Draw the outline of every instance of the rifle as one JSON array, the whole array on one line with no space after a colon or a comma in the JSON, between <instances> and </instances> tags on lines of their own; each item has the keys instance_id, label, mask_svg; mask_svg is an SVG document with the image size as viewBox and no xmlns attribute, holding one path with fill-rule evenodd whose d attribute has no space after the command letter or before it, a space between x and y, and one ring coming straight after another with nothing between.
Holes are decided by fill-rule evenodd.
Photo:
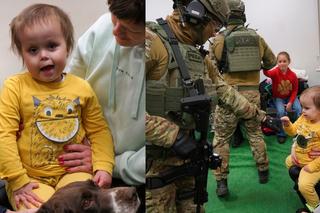
<instances>
[{"instance_id":1,"label":"rifle","mask_svg":"<svg viewBox=\"0 0 320 213\"><path fill-rule=\"evenodd\" d=\"M187 67L182 57L178 44L178 42L168 25L166 21L162 19L156 19L160 26L164 29L168 36L170 47L171 45L177 64L178 64L183 86L186 90L187 96L181 99L181 111L192 115L195 122L195 129L191 132L196 142L196 147L190 157L190 162L184 164L171 170L166 171L160 178L162 182L169 183L179 178L186 176L194 176L195 180L195 189L190 194L194 196L194 203L197 204L197 212L201 211L201 205L208 201L207 185L208 169L215 169L221 165L221 159L219 155L213 153L212 146L208 143L207 138L209 126L209 118L211 110L211 98L205 94L205 88L202 80L200 79L193 82L189 75Z\"/></svg>"},{"instance_id":2,"label":"rifle","mask_svg":"<svg viewBox=\"0 0 320 213\"><path fill-rule=\"evenodd\" d=\"M213 152L211 144L209 144L207 138L209 126L209 119L211 108L211 101L210 97L204 94L197 94L199 95L190 96L182 99L181 102L182 111L190 114L193 116L195 123L194 137L197 142L196 150L192 153L191 158L191 162L188 166L194 174L192 174L195 178L195 182L194 203L197 204L197 212L200 212L200 206L204 203L208 201L207 184L208 172L209 168L212 169L217 169L217 167L221 166L221 157ZM203 84L204 83L199 81L196 85Z\"/></svg>"},{"instance_id":3,"label":"rifle","mask_svg":"<svg viewBox=\"0 0 320 213\"><path fill-rule=\"evenodd\" d=\"M208 169L217 169L221 164L221 158L218 154L214 153L211 144L208 143L207 138L209 123L209 116L211 108L210 97L204 94L198 94L193 96L189 96L181 99L181 106L183 111L192 115L195 121L195 128L192 133L192 135L196 142L196 147L184 158L188 158L187 162L180 166L176 166L163 172L155 177L146 178L146 184L147 188L152 189L159 188L169 184L181 178L188 176L193 176L195 179L195 188L191 191L181 194L177 197L181 199L192 197L194 197L194 203L197 204L197 212L201 211L201 205L208 201L207 185ZM168 155L172 154L175 155L171 149L167 149L153 145L147 144L148 147L147 152L154 153L152 152L162 150L161 155ZM198 81L195 85L201 86L202 81Z\"/></svg>"}]
</instances>

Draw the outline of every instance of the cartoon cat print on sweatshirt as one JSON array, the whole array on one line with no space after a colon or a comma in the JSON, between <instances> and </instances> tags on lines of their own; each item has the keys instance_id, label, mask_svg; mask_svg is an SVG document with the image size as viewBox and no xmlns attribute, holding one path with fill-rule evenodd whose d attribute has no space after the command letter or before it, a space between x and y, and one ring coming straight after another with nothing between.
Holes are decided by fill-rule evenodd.
<instances>
[{"instance_id":1,"label":"cartoon cat print on sweatshirt","mask_svg":"<svg viewBox=\"0 0 320 213\"><path fill-rule=\"evenodd\" d=\"M78 134L81 122L81 111L79 98L72 100L65 97L53 96L51 95L43 100L41 100L33 95L34 111L34 119L31 138L31 150L30 154L31 160L31 165L34 167L39 167L51 164L57 164L57 156L63 152L63 145L70 143L81 143L80 135Z\"/></svg>"}]
</instances>

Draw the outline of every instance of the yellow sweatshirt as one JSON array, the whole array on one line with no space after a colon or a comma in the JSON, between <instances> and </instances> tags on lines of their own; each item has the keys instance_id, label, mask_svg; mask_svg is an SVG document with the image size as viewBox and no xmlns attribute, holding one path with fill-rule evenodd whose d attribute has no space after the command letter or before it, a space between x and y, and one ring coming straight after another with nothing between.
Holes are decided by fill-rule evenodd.
<instances>
[{"instance_id":1,"label":"yellow sweatshirt","mask_svg":"<svg viewBox=\"0 0 320 213\"><path fill-rule=\"evenodd\" d=\"M294 124L290 123L289 127L284 127L285 132L290 136L301 135L308 139L307 147L303 148L296 144L295 149L295 153L297 157L298 160L302 166L308 165L308 166L311 171L311 172L320 171L320 158L313 159L309 157L309 152L314 148L320 149L320 124L316 124L312 123L308 120L302 115L298 119Z\"/></svg>"},{"instance_id":2,"label":"yellow sweatshirt","mask_svg":"<svg viewBox=\"0 0 320 213\"><path fill-rule=\"evenodd\" d=\"M59 176L67 173L59 164L57 158L63 151L63 146L67 144L80 143L85 136L91 141L93 161L93 171L102 170L112 173L114 162L114 149L111 134L102 114L101 108L93 91L86 81L70 74L64 74L64 78L61 82L51 83L46 83L37 81L32 78L29 72L18 74L5 81L4 86L1 92L0 101L0 169L1 179L6 179L11 186L13 190L18 189L30 181L29 177L46 177ZM20 122L23 122L24 128L18 141L15 133L18 131Z\"/></svg>"}]
</instances>

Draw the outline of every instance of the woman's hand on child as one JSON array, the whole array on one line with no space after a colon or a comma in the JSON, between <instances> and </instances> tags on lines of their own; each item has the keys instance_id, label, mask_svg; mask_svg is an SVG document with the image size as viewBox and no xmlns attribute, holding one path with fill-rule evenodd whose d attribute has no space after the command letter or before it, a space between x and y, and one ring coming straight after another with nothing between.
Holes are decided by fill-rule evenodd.
<instances>
[{"instance_id":1,"label":"woman's hand on child","mask_svg":"<svg viewBox=\"0 0 320 213\"><path fill-rule=\"evenodd\" d=\"M281 116L281 121L283 126L288 127L290 123L290 120L288 116L283 116L282 118Z\"/></svg>"},{"instance_id":2,"label":"woman's hand on child","mask_svg":"<svg viewBox=\"0 0 320 213\"><path fill-rule=\"evenodd\" d=\"M294 142L291 148L291 159L294 165L299 166L300 166L300 164L296 156L295 152L295 148L296 144Z\"/></svg>"},{"instance_id":3,"label":"woman's hand on child","mask_svg":"<svg viewBox=\"0 0 320 213\"><path fill-rule=\"evenodd\" d=\"M74 172L83 172L92 173L92 151L91 149L89 139L85 138L82 143L84 144L73 144L64 146L64 153L58 157L59 164L62 166L67 167L66 171L73 173Z\"/></svg>"},{"instance_id":4,"label":"woman's hand on child","mask_svg":"<svg viewBox=\"0 0 320 213\"><path fill-rule=\"evenodd\" d=\"M112 180L112 176L108 173L106 171L98 170L94 176L93 179L94 182L97 186L105 188L109 188L111 186Z\"/></svg>"},{"instance_id":5,"label":"woman's hand on child","mask_svg":"<svg viewBox=\"0 0 320 213\"><path fill-rule=\"evenodd\" d=\"M39 184L34 182L30 182L30 183L24 185L24 186L17 190L13 192L13 196L15 201L16 207L18 209L19 209L21 203L22 204L27 208L29 209L31 208L38 207L44 202L31 190L38 188L39 186Z\"/></svg>"},{"instance_id":6,"label":"woman's hand on child","mask_svg":"<svg viewBox=\"0 0 320 213\"><path fill-rule=\"evenodd\" d=\"M309 154L310 157L314 159L320 156L320 149L314 148L312 148L310 153Z\"/></svg>"},{"instance_id":7,"label":"woman's hand on child","mask_svg":"<svg viewBox=\"0 0 320 213\"><path fill-rule=\"evenodd\" d=\"M309 165L307 165L303 167L303 170L309 173L311 173L311 171L308 166Z\"/></svg>"}]
</instances>

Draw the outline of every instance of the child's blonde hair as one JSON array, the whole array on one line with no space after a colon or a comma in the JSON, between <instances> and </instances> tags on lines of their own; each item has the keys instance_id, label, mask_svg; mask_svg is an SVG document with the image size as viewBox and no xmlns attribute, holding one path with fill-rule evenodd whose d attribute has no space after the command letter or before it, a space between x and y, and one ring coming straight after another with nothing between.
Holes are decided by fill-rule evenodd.
<instances>
[{"instance_id":1,"label":"child's blonde hair","mask_svg":"<svg viewBox=\"0 0 320 213\"><path fill-rule=\"evenodd\" d=\"M280 55L284 55L288 60L290 64L291 60L289 53L286 52L286 51L282 51L278 53L277 58L277 62Z\"/></svg>"},{"instance_id":2,"label":"child's blonde hair","mask_svg":"<svg viewBox=\"0 0 320 213\"><path fill-rule=\"evenodd\" d=\"M22 56L22 47L19 35L26 27L30 27L36 24L41 24L45 23L52 18L57 18L60 23L61 29L66 43L68 54L72 51L74 43L74 36L73 38L74 31L73 26L69 17L64 11L57 7L52 5L44 4L34 4L24 9L18 16L17 16L12 20L10 24L11 42L11 49L16 53Z\"/></svg>"},{"instance_id":3,"label":"child's blonde hair","mask_svg":"<svg viewBox=\"0 0 320 213\"><path fill-rule=\"evenodd\" d=\"M300 97L300 98L306 95L309 95L311 97L314 104L319 111L320 109L320 86L314 86L309 88L308 88L302 92L301 96Z\"/></svg>"}]
</instances>

